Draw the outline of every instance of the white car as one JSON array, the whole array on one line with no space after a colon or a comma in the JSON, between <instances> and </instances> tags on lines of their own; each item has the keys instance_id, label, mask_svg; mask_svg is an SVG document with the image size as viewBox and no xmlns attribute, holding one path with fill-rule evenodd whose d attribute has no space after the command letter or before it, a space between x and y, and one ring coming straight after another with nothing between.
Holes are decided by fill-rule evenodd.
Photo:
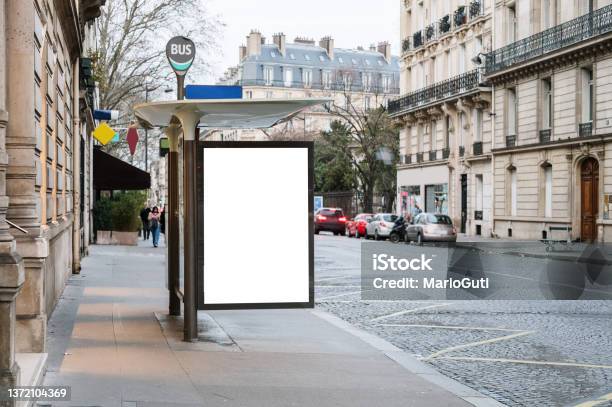
<instances>
[{"instance_id":1,"label":"white car","mask_svg":"<svg viewBox=\"0 0 612 407\"><path fill-rule=\"evenodd\" d=\"M395 222L398 218L398 216L394 214L388 213L378 213L373 216L369 222L366 227L366 239L374 238L375 240L379 240L383 238L388 238L394 226Z\"/></svg>"}]
</instances>

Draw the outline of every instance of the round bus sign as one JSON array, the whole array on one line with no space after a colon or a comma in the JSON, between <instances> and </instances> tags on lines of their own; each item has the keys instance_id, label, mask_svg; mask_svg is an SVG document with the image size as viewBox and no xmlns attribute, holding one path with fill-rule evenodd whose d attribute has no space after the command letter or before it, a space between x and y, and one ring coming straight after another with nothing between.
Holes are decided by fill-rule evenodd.
<instances>
[{"instance_id":1,"label":"round bus sign","mask_svg":"<svg viewBox=\"0 0 612 407\"><path fill-rule=\"evenodd\" d=\"M188 38L181 36L175 36L167 43L166 50L166 54L170 64L177 75L184 75L190 68L195 58L195 45L193 41Z\"/></svg>"}]
</instances>

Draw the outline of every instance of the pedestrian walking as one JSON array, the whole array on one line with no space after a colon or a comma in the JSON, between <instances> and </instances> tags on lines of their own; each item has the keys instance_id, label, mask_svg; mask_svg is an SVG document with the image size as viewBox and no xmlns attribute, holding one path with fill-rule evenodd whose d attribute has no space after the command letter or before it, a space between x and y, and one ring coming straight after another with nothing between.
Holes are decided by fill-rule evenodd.
<instances>
[{"instance_id":1,"label":"pedestrian walking","mask_svg":"<svg viewBox=\"0 0 612 407\"><path fill-rule=\"evenodd\" d=\"M159 242L160 230L161 229L160 224L160 214L159 209L156 205L149 214L149 225L154 247L158 247Z\"/></svg>"},{"instance_id":2,"label":"pedestrian walking","mask_svg":"<svg viewBox=\"0 0 612 407\"><path fill-rule=\"evenodd\" d=\"M164 234L164 239L166 239L165 231L166 227L166 206L164 205L161 212L160 217L160 223L161 233Z\"/></svg>"},{"instance_id":3,"label":"pedestrian walking","mask_svg":"<svg viewBox=\"0 0 612 407\"><path fill-rule=\"evenodd\" d=\"M149 216L151 210L149 207L145 207L140 211L140 216L142 224L142 228L143 240L148 240L150 235Z\"/></svg>"}]
</instances>

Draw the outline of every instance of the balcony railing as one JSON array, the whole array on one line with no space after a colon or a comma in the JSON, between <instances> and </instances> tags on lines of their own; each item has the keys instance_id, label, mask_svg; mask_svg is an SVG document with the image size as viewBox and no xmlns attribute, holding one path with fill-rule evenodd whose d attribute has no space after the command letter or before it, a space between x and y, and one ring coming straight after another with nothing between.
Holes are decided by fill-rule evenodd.
<instances>
[{"instance_id":1,"label":"balcony railing","mask_svg":"<svg viewBox=\"0 0 612 407\"><path fill-rule=\"evenodd\" d=\"M579 126L579 137L588 137L592 136L592 122L586 122L584 123L580 123Z\"/></svg>"},{"instance_id":2,"label":"balcony railing","mask_svg":"<svg viewBox=\"0 0 612 407\"><path fill-rule=\"evenodd\" d=\"M416 154L416 159L417 163L419 163L423 162L423 153L421 152L417 153Z\"/></svg>"},{"instance_id":3,"label":"balcony railing","mask_svg":"<svg viewBox=\"0 0 612 407\"><path fill-rule=\"evenodd\" d=\"M439 20L438 27L440 35L450 32L451 28L451 24L450 15L447 14Z\"/></svg>"},{"instance_id":4,"label":"balcony railing","mask_svg":"<svg viewBox=\"0 0 612 407\"><path fill-rule=\"evenodd\" d=\"M411 39L409 38L405 38L402 42L402 51L403 53L408 52L411 48Z\"/></svg>"},{"instance_id":5,"label":"balcony railing","mask_svg":"<svg viewBox=\"0 0 612 407\"><path fill-rule=\"evenodd\" d=\"M512 147L516 146L516 135L507 135L506 138L506 147Z\"/></svg>"},{"instance_id":6,"label":"balcony railing","mask_svg":"<svg viewBox=\"0 0 612 407\"><path fill-rule=\"evenodd\" d=\"M584 15L515 42L486 54L485 73L492 74L510 67L581 42L612 31L612 5L608 5Z\"/></svg>"},{"instance_id":7,"label":"balcony railing","mask_svg":"<svg viewBox=\"0 0 612 407\"><path fill-rule=\"evenodd\" d=\"M398 98L389 102L388 107L390 115L411 110L420 106L446 99L453 96L457 96L478 88L481 81L480 71L476 69L468 72L412 92Z\"/></svg>"},{"instance_id":8,"label":"balcony railing","mask_svg":"<svg viewBox=\"0 0 612 407\"><path fill-rule=\"evenodd\" d=\"M454 13L453 18L455 27L459 27L467 23L467 16L465 8L465 6L459 6L457 10Z\"/></svg>"},{"instance_id":9,"label":"balcony railing","mask_svg":"<svg viewBox=\"0 0 612 407\"><path fill-rule=\"evenodd\" d=\"M412 42L413 46L415 49L418 48L423 45L422 32L423 31L418 31L413 34Z\"/></svg>"},{"instance_id":10,"label":"balcony railing","mask_svg":"<svg viewBox=\"0 0 612 407\"><path fill-rule=\"evenodd\" d=\"M551 141L551 130L549 129L539 130L539 139L540 143L547 143Z\"/></svg>"},{"instance_id":11,"label":"balcony railing","mask_svg":"<svg viewBox=\"0 0 612 407\"><path fill-rule=\"evenodd\" d=\"M443 149L442 150L442 158L444 159L448 159L450 155L450 148L445 148Z\"/></svg>"},{"instance_id":12,"label":"balcony railing","mask_svg":"<svg viewBox=\"0 0 612 407\"><path fill-rule=\"evenodd\" d=\"M236 85L249 86L255 86L278 87L302 89L305 88L315 90L344 91L349 92L361 92L377 94L399 94L399 88L396 86L384 86L380 85L380 81L376 81L373 77L373 82L368 84L360 80L356 80L345 83L341 80L325 82L315 82L307 83L300 81L292 81L290 82L282 80L248 79L236 81Z\"/></svg>"},{"instance_id":13,"label":"balcony railing","mask_svg":"<svg viewBox=\"0 0 612 407\"><path fill-rule=\"evenodd\" d=\"M465 146L459 146L459 156L462 157L465 155Z\"/></svg>"},{"instance_id":14,"label":"balcony railing","mask_svg":"<svg viewBox=\"0 0 612 407\"><path fill-rule=\"evenodd\" d=\"M470 19L473 19L483 14L483 6L481 2L479 1L474 1L469 4L469 13Z\"/></svg>"},{"instance_id":15,"label":"balcony railing","mask_svg":"<svg viewBox=\"0 0 612 407\"><path fill-rule=\"evenodd\" d=\"M411 164L412 160L412 156L409 154L407 154L403 156L403 164Z\"/></svg>"},{"instance_id":16,"label":"balcony railing","mask_svg":"<svg viewBox=\"0 0 612 407\"><path fill-rule=\"evenodd\" d=\"M433 150L431 151L429 151L429 161L433 161L437 160L437 151Z\"/></svg>"},{"instance_id":17,"label":"balcony railing","mask_svg":"<svg viewBox=\"0 0 612 407\"><path fill-rule=\"evenodd\" d=\"M473 143L473 155L482 155L483 153L483 143L480 141Z\"/></svg>"}]
</instances>

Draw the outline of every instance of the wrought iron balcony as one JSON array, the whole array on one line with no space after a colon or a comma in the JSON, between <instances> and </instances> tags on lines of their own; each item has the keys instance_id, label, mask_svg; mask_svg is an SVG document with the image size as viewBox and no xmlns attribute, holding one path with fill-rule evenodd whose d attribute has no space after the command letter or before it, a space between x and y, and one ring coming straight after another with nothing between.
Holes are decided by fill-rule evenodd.
<instances>
[{"instance_id":1,"label":"wrought iron balcony","mask_svg":"<svg viewBox=\"0 0 612 407\"><path fill-rule=\"evenodd\" d=\"M450 148L447 147L447 148L442 149L442 158L444 159L448 159L450 155Z\"/></svg>"},{"instance_id":2,"label":"wrought iron balcony","mask_svg":"<svg viewBox=\"0 0 612 407\"><path fill-rule=\"evenodd\" d=\"M473 155L482 155L483 153L483 145L482 141L478 141L473 143Z\"/></svg>"},{"instance_id":3,"label":"wrought iron balcony","mask_svg":"<svg viewBox=\"0 0 612 407\"><path fill-rule=\"evenodd\" d=\"M413 48L418 48L423 45L422 31L418 31L413 34Z\"/></svg>"},{"instance_id":4,"label":"wrought iron balcony","mask_svg":"<svg viewBox=\"0 0 612 407\"><path fill-rule=\"evenodd\" d=\"M451 26L450 15L447 14L439 20L439 22L438 26L440 34L444 34L450 32L451 28Z\"/></svg>"},{"instance_id":5,"label":"wrought iron balcony","mask_svg":"<svg viewBox=\"0 0 612 407\"><path fill-rule=\"evenodd\" d=\"M462 157L465 155L465 146L459 146L459 156Z\"/></svg>"},{"instance_id":6,"label":"wrought iron balcony","mask_svg":"<svg viewBox=\"0 0 612 407\"><path fill-rule=\"evenodd\" d=\"M467 23L467 16L465 6L459 6L455 12L453 18L455 27L459 27Z\"/></svg>"},{"instance_id":7,"label":"wrought iron balcony","mask_svg":"<svg viewBox=\"0 0 612 407\"><path fill-rule=\"evenodd\" d=\"M431 151L429 151L429 161L435 161L437 158L437 151L433 150Z\"/></svg>"},{"instance_id":8,"label":"wrought iron balcony","mask_svg":"<svg viewBox=\"0 0 612 407\"><path fill-rule=\"evenodd\" d=\"M421 106L463 94L478 88L481 81L480 71L476 69L468 72L412 92L398 98L389 102L388 109L391 115L410 111Z\"/></svg>"},{"instance_id":9,"label":"wrought iron balcony","mask_svg":"<svg viewBox=\"0 0 612 407\"><path fill-rule=\"evenodd\" d=\"M417 163L419 163L423 162L423 154L422 152L418 152L417 154L416 152L416 159Z\"/></svg>"},{"instance_id":10,"label":"wrought iron balcony","mask_svg":"<svg viewBox=\"0 0 612 407\"><path fill-rule=\"evenodd\" d=\"M547 143L551 141L551 130L549 129L539 130L539 137L540 143Z\"/></svg>"},{"instance_id":11,"label":"wrought iron balcony","mask_svg":"<svg viewBox=\"0 0 612 407\"><path fill-rule=\"evenodd\" d=\"M515 147L516 145L516 135L507 135L506 138L506 147Z\"/></svg>"},{"instance_id":12,"label":"wrought iron balcony","mask_svg":"<svg viewBox=\"0 0 612 407\"><path fill-rule=\"evenodd\" d=\"M436 25L434 22L426 27L424 31L425 33L425 38L427 42L428 42L436 38Z\"/></svg>"},{"instance_id":13,"label":"wrought iron balcony","mask_svg":"<svg viewBox=\"0 0 612 407\"><path fill-rule=\"evenodd\" d=\"M402 163L405 164L411 164L412 160L412 156L409 154L405 154L407 155L403 155L403 158Z\"/></svg>"},{"instance_id":14,"label":"wrought iron balcony","mask_svg":"<svg viewBox=\"0 0 612 407\"><path fill-rule=\"evenodd\" d=\"M473 19L483 14L483 6L481 2L479 1L474 1L469 4L469 13L470 19Z\"/></svg>"},{"instance_id":15,"label":"wrought iron balcony","mask_svg":"<svg viewBox=\"0 0 612 407\"><path fill-rule=\"evenodd\" d=\"M542 56L596 37L603 34L612 32L612 5L608 5L584 15L515 42L486 54L485 73L489 75Z\"/></svg>"},{"instance_id":16,"label":"wrought iron balcony","mask_svg":"<svg viewBox=\"0 0 612 407\"><path fill-rule=\"evenodd\" d=\"M586 122L584 123L580 123L579 126L579 137L588 137L592 136L592 122Z\"/></svg>"},{"instance_id":17,"label":"wrought iron balcony","mask_svg":"<svg viewBox=\"0 0 612 407\"><path fill-rule=\"evenodd\" d=\"M411 42L410 38L405 38L402 42L402 52L405 53L411 50Z\"/></svg>"}]
</instances>

